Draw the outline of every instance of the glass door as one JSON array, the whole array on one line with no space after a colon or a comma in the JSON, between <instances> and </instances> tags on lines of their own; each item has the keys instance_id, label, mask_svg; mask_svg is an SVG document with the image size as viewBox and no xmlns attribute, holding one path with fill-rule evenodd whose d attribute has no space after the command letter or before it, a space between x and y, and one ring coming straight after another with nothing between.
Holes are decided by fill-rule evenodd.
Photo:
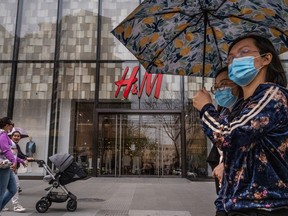
<instances>
[{"instance_id":1,"label":"glass door","mask_svg":"<svg viewBox=\"0 0 288 216\"><path fill-rule=\"evenodd\" d=\"M181 175L181 139L179 115L146 115L124 114L101 114L99 117L99 154L98 159L99 175L126 176L144 175L153 176L176 175Z\"/></svg>"}]
</instances>

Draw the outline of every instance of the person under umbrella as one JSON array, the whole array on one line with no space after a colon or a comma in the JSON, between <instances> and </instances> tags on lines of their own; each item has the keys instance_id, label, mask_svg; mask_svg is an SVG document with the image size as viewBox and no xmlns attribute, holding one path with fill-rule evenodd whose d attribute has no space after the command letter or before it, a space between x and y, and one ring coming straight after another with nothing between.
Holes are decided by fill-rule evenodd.
<instances>
[{"instance_id":1,"label":"person under umbrella","mask_svg":"<svg viewBox=\"0 0 288 216\"><path fill-rule=\"evenodd\" d=\"M20 145L18 144L22 136L20 132L15 130L11 133L10 137L11 139L15 144L17 148L17 150L18 158L19 158L25 161L25 165L27 165L28 161L28 160L32 160L34 159L23 153L23 151L21 149ZM20 183L18 186L18 191L19 193L23 191L22 190L20 186ZM17 163L17 170L19 169L20 165L20 163Z\"/></svg>"},{"instance_id":2,"label":"person under umbrella","mask_svg":"<svg viewBox=\"0 0 288 216\"><path fill-rule=\"evenodd\" d=\"M20 135L21 140L22 138L26 138L30 136L28 134L23 128L17 127L13 127L12 131L9 133L8 132L8 136L11 136L13 132L18 131L19 132L21 136Z\"/></svg>"},{"instance_id":3,"label":"person under umbrella","mask_svg":"<svg viewBox=\"0 0 288 216\"><path fill-rule=\"evenodd\" d=\"M216 72L215 80L215 84L212 86L211 91L215 96L215 98L217 105L217 110L222 117L229 119L233 117L237 113L242 101L243 96L242 89L229 79L228 74L228 67L226 66ZM211 150L206 161L210 164L212 170L212 174L215 178L216 188L217 195L221 186L223 171L223 152L213 145Z\"/></svg>"},{"instance_id":4,"label":"person under umbrella","mask_svg":"<svg viewBox=\"0 0 288 216\"><path fill-rule=\"evenodd\" d=\"M229 122L221 120L220 116L213 105L211 97L205 89L199 91L193 98L193 104L195 108L199 110L205 134L211 139L214 144L222 150L225 154L223 182L220 193L223 195L221 205L216 205L218 212L228 213L229 216L238 215L244 216L253 215L269 215L288 216L288 150L287 146L288 134L288 98L287 81L284 69L279 58L278 54L270 40L265 37L259 35L249 34L236 39L229 48L228 55L228 69L229 79L242 87L243 93L243 103L239 113Z\"/></svg>"}]
</instances>

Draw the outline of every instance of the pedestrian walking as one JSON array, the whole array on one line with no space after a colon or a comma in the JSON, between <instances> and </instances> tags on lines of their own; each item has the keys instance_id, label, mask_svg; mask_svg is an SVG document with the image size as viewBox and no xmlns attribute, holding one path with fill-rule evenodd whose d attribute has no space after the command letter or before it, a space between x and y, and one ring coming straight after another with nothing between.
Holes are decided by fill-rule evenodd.
<instances>
[{"instance_id":1,"label":"pedestrian walking","mask_svg":"<svg viewBox=\"0 0 288 216\"><path fill-rule=\"evenodd\" d=\"M216 146L220 148L225 154L223 182L221 191L223 195L221 205L216 206L218 211L226 213L230 216L271 215L276 215L281 216L288 215L288 144L288 92L286 88L287 82L284 69L272 43L265 37L253 34L249 34L237 39L230 45L228 55L228 69L229 79L241 87L243 91L243 102L239 114L235 116L232 120L228 121L222 119L213 105L211 97L205 89L198 91L193 100L193 104L195 108L199 110L203 125L203 130Z\"/></svg>"},{"instance_id":2,"label":"pedestrian walking","mask_svg":"<svg viewBox=\"0 0 288 216\"><path fill-rule=\"evenodd\" d=\"M7 134L11 131L14 126L14 124L10 118L8 117L4 117L0 119L0 177L1 181L0 182L0 213L4 207L14 195L17 191L16 181L15 180L14 175L13 173L16 168L17 164L16 165L17 162L11 150L11 146L12 144ZM8 164L8 166L5 165Z\"/></svg>"},{"instance_id":3,"label":"pedestrian walking","mask_svg":"<svg viewBox=\"0 0 288 216\"><path fill-rule=\"evenodd\" d=\"M241 87L237 85L229 79L228 74L228 67L226 66L216 72L215 78L215 82L211 89L212 94L214 94L217 105L217 110L222 118L230 118L238 112L239 106L243 100L243 93ZM213 145L211 150L206 161L208 162L211 167L212 171L212 176L215 177L216 192L218 195L221 185L224 166L223 163L223 153L220 149Z\"/></svg>"},{"instance_id":4,"label":"pedestrian walking","mask_svg":"<svg viewBox=\"0 0 288 216\"><path fill-rule=\"evenodd\" d=\"M14 172L13 171L14 177L16 182L17 190L15 194L12 198L11 200L13 205L13 208L14 212L24 212L27 210L20 204L19 199L19 188L20 186L18 174L18 165L17 166L17 167ZM25 161L18 157L18 152L17 145L14 141L15 139L13 140L12 138L12 142L11 149L14 156L17 161L17 164L20 164L20 163L25 167L27 163L27 161ZM13 132L17 137L17 132ZM5 208L6 211L10 209L6 208ZM13 139L13 135L12 133L12 137Z\"/></svg>"}]
</instances>

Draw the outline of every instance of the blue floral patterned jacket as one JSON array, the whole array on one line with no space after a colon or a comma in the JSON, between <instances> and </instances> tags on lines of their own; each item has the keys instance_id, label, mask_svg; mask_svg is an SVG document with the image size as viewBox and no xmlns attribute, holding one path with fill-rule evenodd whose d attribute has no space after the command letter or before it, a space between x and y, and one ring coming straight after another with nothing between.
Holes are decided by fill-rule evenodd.
<instances>
[{"instance_id":1,"label":"blue floral patterned jacket","mask_svg":"<svg viewBox=\"0 0 288 216\"><path fill-rule=\"evenodd\" d=\"M227 212L234 210L252 208L257 208L270 210L281 207L288 207L288 106L287 102L288 94L288 90L273 84L260 84L252 96L243 101L241 110L237 116L229 122L224 118L220 116L211 103L204 106L200 113L204 131L214 144L224 152L224 178L221 190L221 195L216 203L216 208L221 211L223 207Z\"/></svg>"}]
</instances>

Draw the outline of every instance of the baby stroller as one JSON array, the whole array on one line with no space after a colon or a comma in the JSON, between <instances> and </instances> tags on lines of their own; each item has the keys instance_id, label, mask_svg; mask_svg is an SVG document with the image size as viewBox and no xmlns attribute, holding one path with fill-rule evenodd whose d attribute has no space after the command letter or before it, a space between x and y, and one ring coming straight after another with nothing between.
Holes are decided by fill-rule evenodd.
<instances>
[{"instance_id":1,"label":"baby stroller","mask_svg":"<svg viewBox=\"0 0 288 216\"><path fill-rule=\"evenodd\" d=\"M55 166L58 170L55 175L46 163L42 160L31 160L31 162L37 162L38 166L43 168L47 171L48 175L44 176L43 180L49 182L50 187L46 188L47 194L39 200L36 204L36 210L40 213L46 212L53 202L58 203L66 202L68 200L66 207L67 211L74 212L77 208L77 197L66 189L65 185L83 178L87 177L86 173L74 160L73 156L67 153L59 153L48 158ZM55 191L55 189L59 189L60 187L61 191L60 193L59 190Z\"/></svg>"}]
</instances>

